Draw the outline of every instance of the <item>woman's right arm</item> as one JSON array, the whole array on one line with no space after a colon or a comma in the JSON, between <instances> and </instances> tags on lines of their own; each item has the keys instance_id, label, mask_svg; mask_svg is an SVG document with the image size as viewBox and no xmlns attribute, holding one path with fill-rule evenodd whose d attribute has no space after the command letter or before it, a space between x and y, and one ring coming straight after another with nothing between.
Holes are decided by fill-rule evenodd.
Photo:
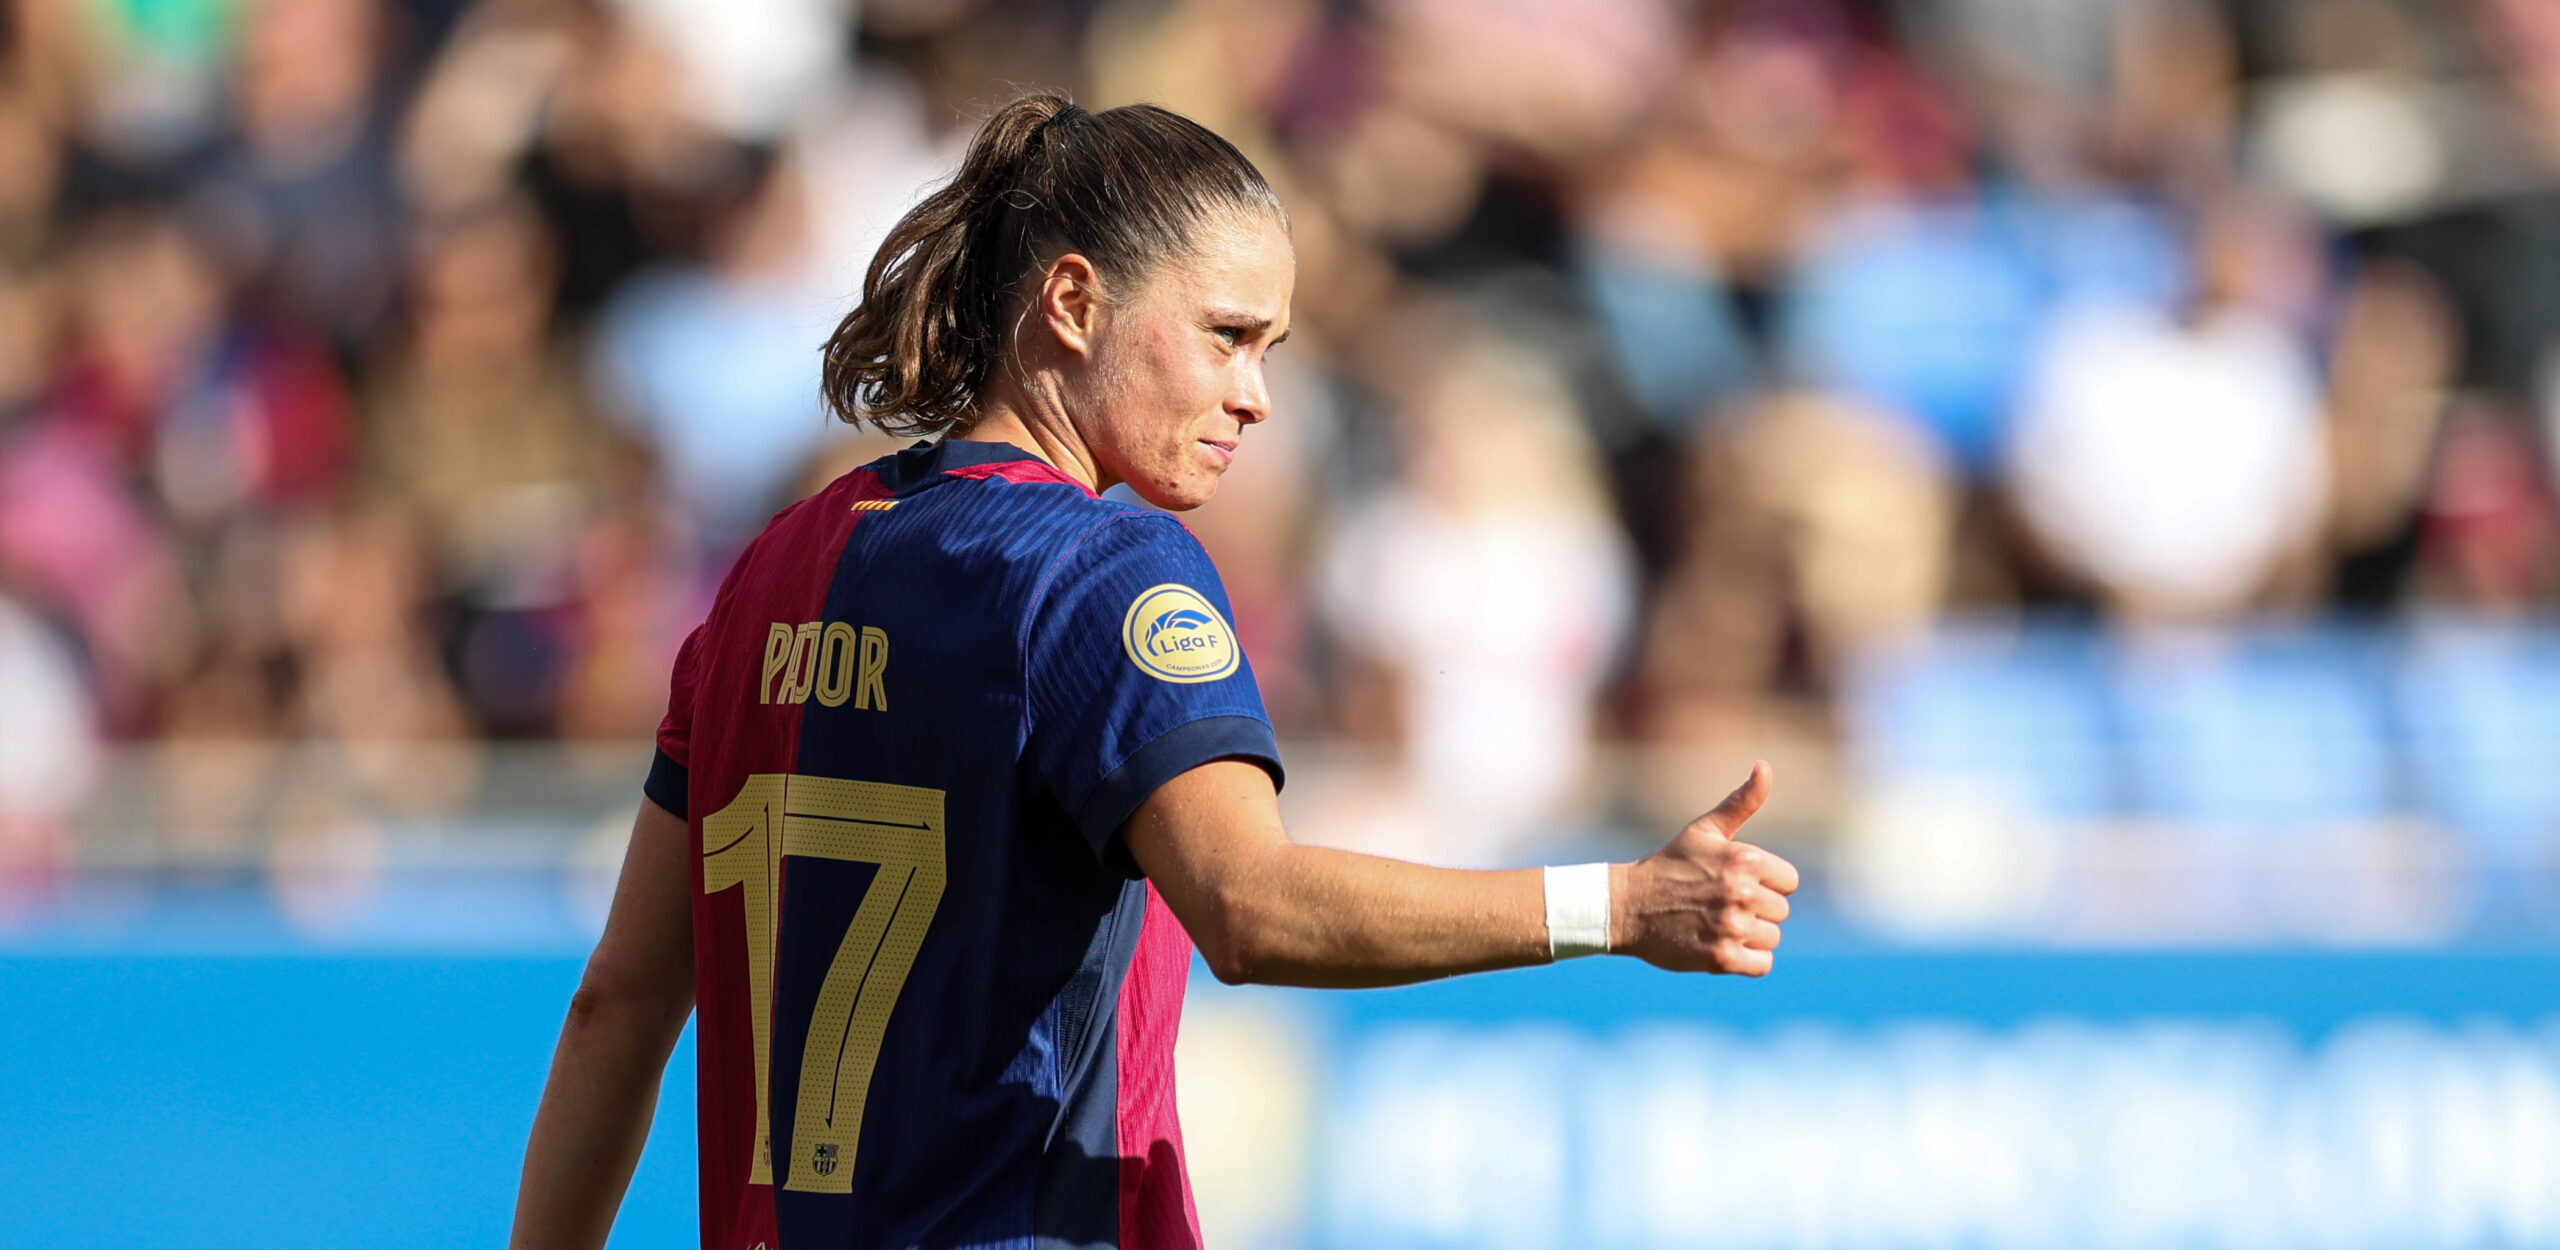
<instances>
[{"instance_id":1,"label":"woman's right arm","mask_svg":"<svg viewBox=\"0 0 2560 1250\"><path fill-rule=\"evenodd\" d=\"M1199 766L1170 780L1142 804L1123 829L1123 839L1222 981L1328 987L1381 986L1550 961L1542 871L1535 869L1487 872L1446 869L1289 842L1269 775L1258 765L1228 759ZM1732 838L1766 799L1772 782L1764 763L1737 790L1651 857L1611 867L1610 949L1674 970L1763 974L1769 971L1798 874L1783 858Z\"/></svg>"},{"instance_id":2,"label":"woman's right arm","mask_svg":"<svg viewBox=\"0 0 2560 1250\"><path fill-rule=\"evenodd\" d=\"M643 800L602 936L573 995L528 1144L510 1245L516 1250L574 1250L603 1247L647 1134L666 1062L694 1003L687 819Z\"/></svg>"}]
</instances>

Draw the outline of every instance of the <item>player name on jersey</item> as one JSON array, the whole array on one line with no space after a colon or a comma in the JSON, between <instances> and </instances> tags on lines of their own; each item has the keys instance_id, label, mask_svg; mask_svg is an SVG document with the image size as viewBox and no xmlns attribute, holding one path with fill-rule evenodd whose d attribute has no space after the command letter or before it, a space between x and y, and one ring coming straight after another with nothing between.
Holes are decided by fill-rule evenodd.
<instances>
[{"instance_id":1,"label":"player name on jersey","mask_svg":"<svg viewBox=\"0 0 2560 1250\"><path fill-rule=\"evenodd\" d=\"M759 703L797 705L814 697L823 706L838 707L850 700L856 709L886 711L885 675L890 644L885 630L875 626L857 627L842 621L790 623L776 621L768 627L759 690Z\"/></svg>"}]
</instances>

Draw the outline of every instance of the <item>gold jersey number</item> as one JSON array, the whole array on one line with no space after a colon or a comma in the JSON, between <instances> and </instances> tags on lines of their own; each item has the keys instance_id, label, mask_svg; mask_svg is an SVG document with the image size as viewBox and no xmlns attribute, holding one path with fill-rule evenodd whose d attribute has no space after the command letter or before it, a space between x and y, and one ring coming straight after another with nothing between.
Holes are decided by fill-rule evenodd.
<instances>
[{"instance_id":1,"label":"gold jersey number","mask_svg":"<svg viewBox=\"0 0 2560 1250\"><path fill-rule=\"evenodd\" d=\"M879 866L829 966L803 1047L786 1190L848 1194L864 1104L886 1027L945 888L944 791L794 774L757 774L749 777L734 801L703 820L705 893L743 888L757 1106L757 1143L749 1182L772 1185L769 1092L777 880L783 855L872 863Z\"/></svg>"}]
</instances>

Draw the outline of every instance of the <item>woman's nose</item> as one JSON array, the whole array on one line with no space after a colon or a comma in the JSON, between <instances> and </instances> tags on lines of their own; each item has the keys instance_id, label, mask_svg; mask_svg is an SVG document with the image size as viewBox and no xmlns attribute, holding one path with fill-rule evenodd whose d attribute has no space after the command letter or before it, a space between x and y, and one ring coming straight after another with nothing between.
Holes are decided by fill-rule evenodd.
<instances>
[{"instance_id":1,"label":"woman's nose","mask_svg":"<svg viewBox=\"0 0 2560 1250\"><path fill-rule=\"evenodd\" d=\"M1244 425L1255 424L1267 418L1270 410L1270 399L1261 368L1257 364L1244 371L1234 391L1230 394L1226 406L1228 412Z\"/></svg>"}]
</instances>

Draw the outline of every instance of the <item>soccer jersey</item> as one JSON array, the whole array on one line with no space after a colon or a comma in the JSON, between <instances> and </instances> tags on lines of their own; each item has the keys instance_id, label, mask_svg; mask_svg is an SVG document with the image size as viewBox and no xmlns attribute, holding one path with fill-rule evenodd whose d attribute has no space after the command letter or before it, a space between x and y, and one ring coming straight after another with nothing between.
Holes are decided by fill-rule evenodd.
<instances>
[{"instance_id":1,"label":"soccer jersey","mask_svg":"<svg viewBox=\"0 0 2560 1250\"><path fill-rule=\"evenodd\" d=\"M1117 839L1121 823L1165 780L1215 758L1247 758L1280 777L1277 749L1216 572L1191 534L1169 516L1099 498L1049 466L1003 443L941 442L874 461L779 515L735 564L706 622L683 644L647 793L693 831L703 1245L709 1250L870 1250L875 1247L1193 1247L1198 1241L1174 1115L1171 1052L1192 945Z\"/></svg>"}]
</instances>

